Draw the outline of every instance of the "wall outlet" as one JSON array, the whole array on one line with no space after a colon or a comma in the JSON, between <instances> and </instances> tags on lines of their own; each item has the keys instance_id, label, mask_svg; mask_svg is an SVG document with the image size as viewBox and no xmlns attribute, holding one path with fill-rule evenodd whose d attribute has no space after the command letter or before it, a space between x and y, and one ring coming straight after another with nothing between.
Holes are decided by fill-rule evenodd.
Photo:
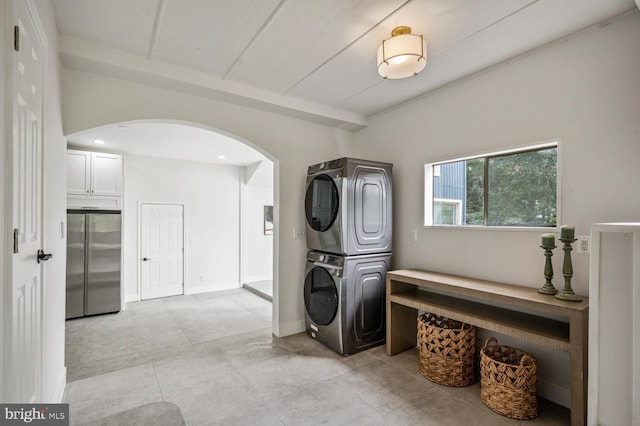
<instances>
[{"instance_id":1,"label":"wall outlet","mask_svg":"<svg viewBox=\"0 0 640 426\"><path fill-rule=\"evenodd\" d=\"M295 227L294 230L293 236L294 240L296 240L305 239L306 235L306 231L305 228L301 228Z\"/></svg>"},{"instance_id":2,"label":"wall outlet","mask_svg":"<svg viewBox=\"0 0 640 426\"><path fill-rule=\"evenodd\" d=\"M411 229L410 231L409 240L410 242L417 243L418 239L418 233L417 229Z\"/></svg>"},{"instance_id":3,"label":"wall outlet","mask_svg":"<svg viewBox=\"0 0 640 426\"><path fill-rule=\"evenodd\" d=\"M590 237L588 236L577 236L576 247L576 253L579 254L589 254L590 252Z\"/></svg>"},{"instance_id":4,"label":"wall outlet","mask_svg":"<svg viewBox=\"0 0 640 426\"><path fill-rule=\"evenodd\" d=\"M199 280L200 278L200 282L203 282L205 278L204 275L200 275Z\"/></svg>"}]
</instances>

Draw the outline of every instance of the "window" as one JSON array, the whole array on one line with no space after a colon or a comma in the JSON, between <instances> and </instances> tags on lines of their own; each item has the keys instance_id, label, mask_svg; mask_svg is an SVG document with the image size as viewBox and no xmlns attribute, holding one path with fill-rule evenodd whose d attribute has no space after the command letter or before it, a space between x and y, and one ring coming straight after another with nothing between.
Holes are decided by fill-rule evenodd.
<instances>
[{"instance_id":1,"label":"window","mask_svg":"<svg viewBox=\"0 0 640 426\"><path fill-rule=\"evenodd\" d=\"M554 142L524 148L441 162L425 164L425 226L442 225L500 226L537 227L553 227L557 224L558 186L557 160L558 142Z\"/></svg>"},{"instance_id":2,"label":"window","mask_svg":"<svg viewBox=\"0 0 640 426\"><path fill-rule=\"evenodd\" d=\"M462 224L462 204L461 200L453 200L434 198L433 203L433 209L434 223L452 225L458 225Z\"/></svg>"}]
</instances>

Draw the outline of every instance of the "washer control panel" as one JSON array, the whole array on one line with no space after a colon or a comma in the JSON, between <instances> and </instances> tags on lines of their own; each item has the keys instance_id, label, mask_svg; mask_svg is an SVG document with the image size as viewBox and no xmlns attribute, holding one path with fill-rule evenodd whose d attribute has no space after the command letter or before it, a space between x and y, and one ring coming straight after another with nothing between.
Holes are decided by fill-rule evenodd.
<instances>
[{"instance_id":1,"label":"washer control panel","mask_svg":"<svg viewBox=\"0 0 640 426\"><path fill-rule=\"evenodd\" d=\"M322 263L328 266L339 267L344 267L344 257L337 255L327 253L323 253L314 251L309 251L307 255L308 261L313 262Z\"/></svg>"}]
</instances>

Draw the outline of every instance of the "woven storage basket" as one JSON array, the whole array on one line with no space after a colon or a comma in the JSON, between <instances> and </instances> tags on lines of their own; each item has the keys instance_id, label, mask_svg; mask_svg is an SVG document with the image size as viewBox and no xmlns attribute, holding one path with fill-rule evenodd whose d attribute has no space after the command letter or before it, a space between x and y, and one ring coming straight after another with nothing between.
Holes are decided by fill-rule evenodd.
<instances>
[{"instance_id":1,"label":"woven storage basket","mask_svg":"<svg viewBox=\"0 0 640 426\"><path fill-rule=\"evenodd\" d=\"M459 387L468 386L475 382L476 327L430 313L426 313L418 316L417 326L418 330L419 358L419 366L420 374L429 380L442 385Z\"/></svg>"},{"instance_id":2,"label":"woven storage basket","mask_svg":"<svg viewBox=\"0 0 640 426\"><path fill-rule=\"evenodd\" d=\"M538 414L537 389L537 360L525 352L515 348L498 345L495 337L490 337L480 351L481 355L480 365L481 389L481 399L484 404L494 411L504 416L515 419L523 420L535 418Z\"/></svg>"}]
</instances>

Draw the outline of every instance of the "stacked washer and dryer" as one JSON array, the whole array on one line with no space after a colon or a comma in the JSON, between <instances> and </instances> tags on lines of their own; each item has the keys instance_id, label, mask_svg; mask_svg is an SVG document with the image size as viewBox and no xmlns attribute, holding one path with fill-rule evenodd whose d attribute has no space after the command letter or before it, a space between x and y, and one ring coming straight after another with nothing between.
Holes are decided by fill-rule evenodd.
<instances>
[{"instance_id":1,"label":"stacked washer and dryer","mask_svg":"<svg viewBox=\"0 0 640 426\"><path fill-rule=\"evenodd\" d=\"M313 338L340 354L347 355L384 343L385 339L385 294L386 272L390 266L392 246L392 164L349 158L342 158L314 165L308 167L305 202L307 253L304 288L306 331Z\"/></svg>"}]
</instances>

